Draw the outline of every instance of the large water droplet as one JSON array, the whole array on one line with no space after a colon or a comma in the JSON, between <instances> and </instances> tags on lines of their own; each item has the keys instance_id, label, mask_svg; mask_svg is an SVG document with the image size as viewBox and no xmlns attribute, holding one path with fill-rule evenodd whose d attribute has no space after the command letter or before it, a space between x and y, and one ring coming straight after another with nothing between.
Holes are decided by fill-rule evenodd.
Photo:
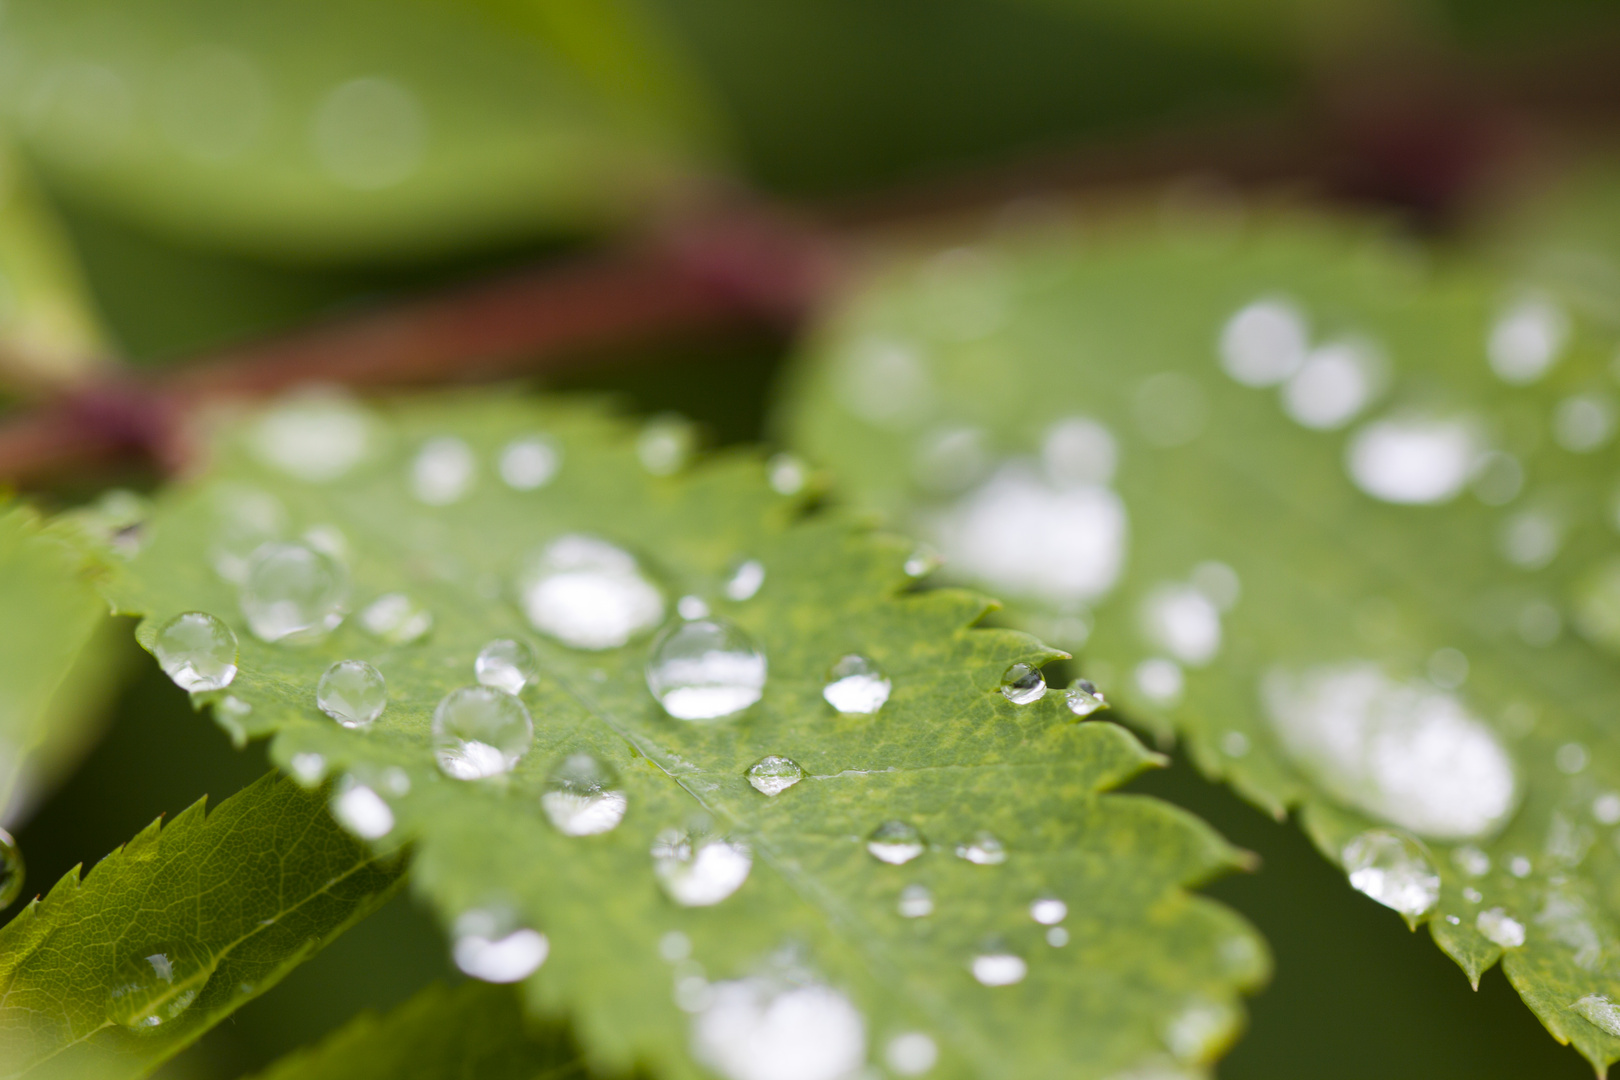
<instances>
[{"instance_id":1,"label":"large water droplet","mask_svg":"<svg viewBox=\"0 0 1620 1080\"><path fill-rule=\"evenodd\" d=\"M541 799L542 808L554 826L564 835L573 837L602 834L614 830L622 820L627 808L626 794L615 786L616 778L611 769L589 754L577 753L566 757L551 772Z\"/></svg>"},{"instance_id":2,"label":"large water droplet","mask_svg":"<svg viewBox=\"0 0 1620 1080\"><path fill-rule=\"evenodd\" d=\"M1500 379L1511 384L1522 385L1537 381L1555 363L1569 335L1569 318L1560 307L1543 297L1526 296L1507 307L1498 315L1489 332L1487 350L1491 368Z\"/></svg>"},{"instance_id":3,"label":"large water droplet","mask_svg":"<svg viewBox=\"0 0 1620 1080\"><path fill-rule=\"evenodd\" d=\"M907 885L901 890L897 904L898 913L904 918L916 918L925 917L933 913L935 906L932 894L927 887L919 884Z\"/></svg>"},{"instance_id":4,"label":"large water droplet","mask_svg":"<svg viewBox=\"0 0 1620 1080\"><path fill-rule=\"evenodd\" d=\"M382 838L392 831L395 821L393 813L387 802L374 789L345 774L336 785L330 804L331 813L340 826L361 839L374 840Z\"/></svg>"},{"instance_id":5,"label":"large water droplet","mask_svg":"<svg viewBox=\"0 0 1620 1080\"><path fill-rule=\"evenodd\" d=\"M1220 613L1212 601L1201 590L1190 585L1166 584L1155 588L1143 601L1139 613L1141 631L1145 639L1185 664L1199 666L1208 663L1219 651L1222 639Z\"/></svg>"},{"instance_id":6,"label":"large water droplet","mask_svg":"<svg viewBox=\"0 0 1620 1080\"><path fill-rule=\"evenodd\" d=\"M5 829L0 829L0 912L15 901L21 892L25 881L26 867L21 851L14 838Z\"/></svg>"},{"instance_id":7,"label":"large water droplet","mask_svg":"<svg viewBox=\"0 0 1620 1080\"><path fill-rule=\"evenodd\" d=\"M666 893L678 904L690 907L711 906L724 900L739 889L749 876L752 863L752 854L744 844L712 836L698 837L680 830L665 830L659 834L651 850L655 874Z\"/></svg>"},{"instance_id":8,"label":"large water droplet","mask_svg":"<svg viewBox=\"0 0 1620 1080\"><path fill-rule=\"evenodd\" d=\"M1342 427L1364 409L1378 393L1384 383L1387 365L1379 351L1366 342L1345 341L1326 345L1311 351L1302 367L1285 384L1281 394L1284 411L1298 424L1316 430L1330 430Z\"/></svg>"},{"instance_id":9,"label":"large water droplet","mask_svg":"<svg viewBox=\"0 0 1620 1080\"><path fill-rule=\"evenodd\" d=\"M804 775L803 768L790 759L777 755L769 755L757 762L747 770L747 779L751 786L764 795L774 797L800 781Z\"/></svg>"},{"instance_id":10,"label":"large water droplet","mask_svg":"<svg viewBox=\"0 0 1620 1080\"><path fill-rule=\"evenodd\" d=\"M475 674L478 682L513 695L519 695L525 687L531 685L538 679L539 669L538 659L534 650L528 643L513 639L497 639L484 646L475 660Z\"/></svg>"},{"instance_id":11,"label":"large water droplet","mask_svg":"<svg viewBox=\"0 0 1620 1080\"><path fill-rule=\"evenodd\" d=\"M364 661L349 659L332 664L322 676L318 684L316 697L318 708L343 726L352 729L366 728L383 713L387 703L387 693L384 678L375 667Z\"/></svg>"},{"instance_id":12,"label":"large water droplet","mask_svg":"<svg viewBox=\"0 0 1620 1080\"><path fill-rule=\"evenodd\" d=\"M347 572L335 559L302 543L275 543L262 546L250 560L247 575L239 593L239 604L253 634L266 642L314 640L342 623L348 592Z\"/></svg>"},{"instance_id":13,"label":"large water droplet","mask_svg":"<svg viewBox=\"0 0 1620 1080\"><path fill-rule=\"evenodd\" d=\"M215 490L212 502L217 524L208 550L209 562L223 580L238 584L245 580L249 561L254 552L264 544L281 539L288 527L286 512L280 500L262 490L236 485L227 485Z\"/></svg>"},{"instance_id":14,"label":"large water droplet","mask_svg":"<svg viewBox=\"0 0 1620 1080\"><path fill-rule=\"evenodd\" d=\"M1018 984L1027 976L1028 964L1023 958L1000 947L992 947L986 951L973 957L969 967L975 979L988 988Z\"/></svg>"},{"instance_id":15,"label":"large water droplet","mask_svg":"<svg viewBox=\"0 0 1620 1080\"><path fill-rule=\"evenodd\" d=\"M734 601L745 601L756 595L765 580L766 572L762 563L756 559L750 559L739 562L724 585L725 596Z\"/></svg>"},{"instance_id":16,"label":"large water droplet","mask_svg":"<svg viewBox=\"0 0 1620 1080\"><path fill-rule=\"evenodd\" d=\"M875 662L863 655L849 654L840 658L829 670L822 697L841 714L871 714L877 712L890 696L892 684Z\"/></svg>"},{"instance_id":17,"label":"large water droplet","mask_svg":"<svg viewBox=\"0 0 1620 1080\"><path fill-rule=\"evenodd\" d=\"M1282 299L1267 298L1252 302L1235 313L1223 327L1219 340L1219 349L1222 367L1231 378L1245 385L1259 388L1279 383L1295 372L1304 362L1308 345L1308 330L1304 315L1294 304Z\"/></svg>"},{"instance_id":18,"label":"large water droplet","mask_svg":"<svg viewBox=\"0 0 1620 1080\"><path fill-rule=\"evenodd\" d=\"M294 398L265 412L251 430L248 445L262 462L298 479L315 483L333 482L347 473L367 455L371 440L371 421L364 411L344 398L325 391Z\"/></svg>"},{"instance_id":19,"label":"large water droplet","mask_svg":"<svg viewBox=\"0 0 1620 1080\"><path fill-rule=\"evenodd\" d=\"M121 960L114 974L108 1007L109 1020L137 1033L150 1032L179 1017L191 1006L211 971L205 957L194 947L176 945L163 945L142 950Z\"/></svg>"},{"instance_id":20,"label":"large water droplet","mask_svg":"<svg viewBox=\"0 0 1620 1080\"><path fill-rule=\"evenodd\" d=\"M1102 691L1092 682L1083 678L1073 680L1067 689L1066 705L1074 715L1083 719L1097 712L1110 707Z\"/></svg>"},{"instance_id":21,"label":"large water droplet","mask_svg":"<svg viewBox=\"0 0 1620 1080\"><path fill-rule=\"evenodd\" d=\"M1620 1037L1620 1009L1606 996L1589 994L1577 1000L1573 1007L1583 1017L1612 1036Z\"/></svg>"},{"instance_id":22,"label":"large water droplet","mask_svg":"<svg viewBox=\"0 0 1620 1080\"><path fill-rule=\"evenodd\" d=\"M1524 925L1500 907L1494 907L1480 912L1476 919L1476 927L1487 939L1504 948L1520 948L1525 942L1526 934Z\"/></svg>"},{"instance_id":23,"label":"large water droplet","mask_svg":"<svg viewBox=\"0 0 1620 1080\"><path fill-rule=\"evenodd\" d=\"M165 673L182 689L193 692L218 690L230 685L237 672L238 643L234 633L218 618L208 613L195 611L178 615L163 625L154 637L153 651Z\"/></svg>"},{"instance_id":24,"label":"large water droplet","mask_svg":"<svg viewBox=\"0 0 1620 1080\"><path fill-rule=\"evenodd\" d=\"M1065 902L1057 898L1047 897L1038 899L1031 904L1030 911L1031 918L1040 925L1053 926L1061 922L1067 917L1068 908Z\"/></svg>"},{"instance_id":25,"label":"large water droplet","mask_svg":"<svg viewBox=\"0 0 1620 1080\"><path fill-rule=\"evenodd\" d=\"M498 470L503 481L514 490L527 491L543 487L552 480L560 466L562 457L561 449L549 440L540 436L530 436L511 440L501 452L498 462Z\"/></svg>"},{"instance_id":26,"label":"large water droplet","mask_svg":"<svg viewBox=\"0 0 1620 1080\"><path fill-rule=\"evenodd\" d=\"M456 437L445 436L432 439L423 445L413 460L410 475L412 492L419 501L432 506L448 505L460 500L469 492L476 478L477 462L474 452L466 442Z\"/></svg>"},{"instance_id":27,"label":"large water droplet","mask_svg":"<svg viewBox=\"0 0 1620 1080\"><path fill-rule=\"evenodd\" d=\"M1009 701L1017 705L1027 705L1039 700L1046 694L1047 686L1044 676L1039 668L1030 664L1021 662L1011 665L1003 674L1000 690L1003 696Z\"/></svg>"},{"instance_id":28,"label":"large water droplet","mask_svg":"<svg viewBox=\"0 0 1620 1080\"><path fill-rule=\"evenodd\" d=\"M865 1019L845 995L816 981L753 978L713 984L692 1023L692 1051L697 1060L726 1080L844 1080L858 1075L866 1059Z\"/></svg>"},{"instance_id":29,"label":"large water droplet","mask_svg":"<svg viewBox=\"0 0 1620 1080\"><path fill-rule=\"evenodd\" d=\"M482 685L457 688L441 700L434 713L432 732L435 755L440 769L453 778L471 780L488 778L511 770L532 744L534 728L530 715L519 699L503 691Z\"/></svg>"},{"instance_id":30,"label":"large water droplet","mask_svg":"<svg viewBox=\"0 0 1620 1080\"><path fill-rule=\"evenodd\" d=\"M1373 421L1357 431L1347 447L1346 462L1350 477L1363 492L1380 500L1397 504L1431 504L1449 501L1465 487L1484 449L1474 423L1465 420L1412 417Z\"/></svg>"},{"instance_id":31,"label":"large water droplet","mask_svg":"<svg viewBox=\"0 0 1620 1080\"><path fill-rule=\"evenodd\" d=\"M360 613L359 619L362 626L368 633L390 644L401 645L419 640L431 630L434 622L431 612L405 593L389 593L377 598Z\"/></svg>"},{"instance_id":32,"label":"large water droplet","mask_svg":"<svg viewBox=\"0 0 1620 1080\"><path fill-rule=\"evenodd\" d=\"M891 819L877 826L869 836L866 845L868 852L879 860L892 865L902 865L922 855L926 849L926 843L919 829L907 822Z\"/></svg>"},{"instance_id":33,"label":"large water droplet","mask_svg":"<svg viewBox=\"0 0 1620 1080\"><path fill-rule=\"evenodd\" d=\"M918 1032L908 1032L894 1036L885 1047L885 1061L896 1074L903 1077L923 1076L933 1068L938 1058L938 1050L934 1040L926 1034Z\"/></svg>"},{"instance_id":34,"label":"large water droplet","mask_svg":"<svg viewBox=\"0 0 1620 1080\"><path fill-rule=\"evenodd\" d=\"M980 830L969 842L956 846L955 853L958 857L977 865L998 865L1006 861L1007 855L1004 847L1000 840L988 831Z\"/></svg>"},{"instance_id":35,"label":"large water droplet","mask_svg":"<svg viewBox=\"0 0 1620 1080\"><path fill-rule=\"evenodd\" d=\"M760 700L767 677L766 658L739 627L719 617L681 623L667 628L654 643L646 668L646 681L650 691L670 716L684 720L711 720L735 714Z\"/></svg>"},{"instance_id":36,"label":"large water droplet","mask_svg":"<svg viewBox=\"0 0 1620 1080\"><path fill-rule=\"evenodd\" d=\"M566 535L527 558L516 579L519 602L533 627L573 648L597 650L619 647L662 622L665 608L662 593L641 574L635 559L627 552L603 540L585 535Z\"/></svg>"},{"instance_id":37,"label":"large water droplet","mask_svg":"<svg viewBox=\"0 0 1620 1080\"><path fill-rule=\"evenodd\" d=\"M1421 916L1438 902L1440 887L1440 877L1422 847L1408 837L1384 830L1372 830L1356 836L1343 849L1342 860L1352 886L1381 904L1411 918Z\"/></svg>"},{"instance_id":38,"label":"large water droplet","mask_svg":"<svg viewBox=\"0 0 1620 1080\"><path fill-rule=\"evenodd\" d=\"M517 982L529 976L543 964L549 953L549 940L545 935L529 927L518 925L514 916L507 909L481 908L467 911L456 919L453 930L452 956L457 966L464 974L482 981L501 984Z\"/></svg>"},{"instance_id":39,"label":"large water droplet","mask_svg":"<svg viewBox=\"0 0 1620 1080\"><path fill-rule=\"evenodd\" d=\"M1422 836L1445 840L1466 840L1490 834L1504 823L1516 804L1518 784L1512 760L1494 732L1466 709L1459 698L1423 682L1399 683L1387 678L1376 664L1357 662L1314 667L1297 674L1274 668L1262 682L1262 702L1286 752L1302 770L1338 800Z\"/></svg>"}]
</instances>

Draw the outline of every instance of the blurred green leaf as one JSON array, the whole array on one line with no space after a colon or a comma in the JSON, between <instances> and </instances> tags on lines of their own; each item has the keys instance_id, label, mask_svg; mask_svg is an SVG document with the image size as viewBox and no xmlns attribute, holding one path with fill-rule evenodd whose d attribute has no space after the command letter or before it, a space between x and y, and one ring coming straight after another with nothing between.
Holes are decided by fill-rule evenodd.
<instances>
[{"instance_id":1,"label":"blurred green leaf","mask_svg":"<svg viewBox=\"0 0 1620 1080\"><path fill-rule=\"evenodd\" d=\"M439 1080L473 1077L483 1080L562 1080L589 1075L562 1028L532 1026L523 1015L519 995L509 988L469 982L450 989L436 983L385 1016L362 1015L316 1047L294 1053L260 1075L259 1080Z\"/></svg>"},{"instance_id":2,"label":"blurred green leaf","mask_svg":"<svg viewBox=\"0 0 1620 1080\"><path fill-rule=\"evenodd\" d=\"M1077 225L1061 218L971 238L952 250L897 253L824 324L785 401L784 425L796 447L831 466L853 500L936 540L957 577L1019 599L1012 621L1083 653L1083 670L1161 738L1180 731L1199 765L1274 814L1299 805L1311 837L1371 895L1422 921L1472 978L1504 956L1507 976L1550 1031L1600 1065L1620 1056L1620 982L1612 968L1620 949L1620 743L1612 717L1620 636L1615 564L1615 323L1535 277L1504 276L1400 241L1377 227L1263 212L1250 221L1163 211Z\"/></svg>"},{"instance_id":3,"label":"blurred green leaf","mask_svg":"<svg viewBox=\"0 0 1620 1080\"><path fill-rule=\"evenodd\" d=\"M654 1064L664 1076L695 1075L690 1049L724 1076L753 1076L735 1053L817 1054L826 1077L888 1054L912 1064L938 1051L937 1075L1102 1076L1174 1053L1194 1064L1220 1053L1242 1022L1236 994L1265 976L1265 949L1240 919L1183 888L1236 865L1237 853L1194 819L1154 799L1101 795L1155 759L1116 725L1077 722L1057 696L1017 708L999 690L1008 665L1057 655L1024 634L973 628L988 602L960 591L910 592L907 543L874 537L839 516L806 513L803 475L789 462L766 468L752 455L729 456L679 476L681 427L660 419L639 434L595 411L488 395L397 404L377 413L297 400L232 429L208 475L165 496L153 521L153 539L110 591L121 608L146 614L141 640L186 609L211 611L237 629L241 669L215 716L244 733L276 734L270 756L298 776L340 775L335 812L383 844L414 843L414 884L450 924L461 966L494 978L520 979L550 952L525 992L542 1013L569 1013L590 1060L612 1070ZM537 635L512 597L512 573L540 547L581 533L606 539L634 556L665 614L709 607L761 644L771 672L761 701L739 716L704 724L671 719L648 692L646 641L586 652ZM318 644L264 644L247 631L227 549L250 504L282 529L347 553L354 615ZM511 771L478 782L449 778L435 765L434 712L447 693L474 682L474 658L489 641L530 641L539 654L539 680L521 691L535 724L534 741ZM351 658L372 663L387 681L386 711L368 729L346 730L316 708L316 686L330 663ZM875 715L839 716L822 697L830 665L851 652L870 656L892 680L893 696ZM554 769L584 753L607 772L600 791L621 792L622 825L601 805L600 834L577 835ZM928 850L903 868L868 854L867 837L891 819L920 827ZM744 775L769 754L791 758L804 778L771 798ZM375 602L395 594L432 619L428 633L420 621L390 629ZM1029 906L1045 894L1064 899L1073 913L1051 940ZM924 905L938 914L908 919L896 909L907 886L926 887ZM343 460L301 451L319 430L341 440ZM665 895L650 850L677 851L687 837L699 861L663 860ZM802 1023L773 1027L773 1009L806 1011ZM556 471L524 474L539 445Z\"/></svg>"},{"instance_id":4,"label":"blurred green leaf","mask_svg":"<svg viewBox=\"0 0 1620 1080\"><path fill-rule=\"evenodd\" d=\"M645 209L710 154L716 121L671 45L632 0L586 6L563 0L273 2L244 8L187 0L24 2L6 9L7 71L0 93L18 137L54 187L180 238L276 257L354 260L593 230Z\"/></svg>"},{"instance_id":5,"label":"blurred green leaf","mask_svg":"<svg viewBox=\"0 0 1620 1080\"><path fill-rule=\"evenodd\" d=\"M371 856L329 820L322 800L271 774L206 814L200 800L164 828L157 821L81 878L76 868L0 931L0 1076L78 1080L143 1076L258 994L388 897L400 878L400 862Z\"/></svg>"}]
</instances>

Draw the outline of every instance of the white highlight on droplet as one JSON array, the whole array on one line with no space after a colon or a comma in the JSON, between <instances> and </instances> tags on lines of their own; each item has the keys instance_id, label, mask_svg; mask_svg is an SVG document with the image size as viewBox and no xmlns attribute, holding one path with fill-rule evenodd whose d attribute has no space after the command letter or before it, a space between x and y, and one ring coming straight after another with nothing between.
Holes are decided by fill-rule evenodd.
<instances>
[{"instance_id":1,"label":"white highlight on droplet","mask_svg":"<svg viewBox=\"0 0 1620 1080\"><path fill-rule=\"evenodd\" d=\"M854 1077L866 1062L866 1031L864 1018L847 996L819 981L784 985L761 977L713 984L703 1008L693 1017L691 1033L693 1056L726 1080L843 1080Z\"/></svg>"},{"instance_id":2,"label":"white highlight on droplet","mask_svg":"<svg viewBox=\"0 0 1620 1080\"><path fill-rule=\"evenodd\" d=\"M1222 369L1232 378L1245 385L1258 388L1277 384L1292 375L1305 360L1308 344L1308 330L1303 313L1291 301L1275 298L1266 298L1248 304L1233 315L1224 326L1219 338L1219 349Z\"/></svg>"},{"instance_id":3,"label":"white highlight on droplet","mask_svg":"<svg viewBox=\"0 0 1620 1080\"><path fill-rule=\"evenodd\" d=\"M560 449L549 440L539 436L527 436L512 440L502 450L496 466L503 482L514 490L527 491L545 486L554 478L561 464L562 454Z\"/></svg>"},{"instance_id":4,"label":"white highlight on droplet","mask_svg":"<svg viewBox=\"0 0 1620 1080\"><path fill-rule=\"evenodd\" d=\"M1458 494L1467 483L1484 448L1474 423L1461 419L1408 417L1378 420L1361 427L1350 440L1345 461L1351 479L1365 493L1380 500L1397 504L1431 504L1445 502Z\"/></svg>"},{"instance_id":5,"label":"white highlight on droplet","mask_svg":"<svg viewBox=\"0 0 1620 1080\"><path fill-rule=\"evenodd\" d=\"M1503 381L1517 385L1528 384L1541 378L1557 360L1567 341L1570 329L1569 320L1563 309L1544 297L1523 297L1502 310L1491 326L1487 342L1487 353L1491 369Z\"/></svg>"},{"instance_id":6,"label":"white highlight on droplet","mask_svg":"<svg viewBox=\"0 0 1620 1080\"><path fill-rule=\"evenodd\" d=\"M1386 366L1381 355L1368 343L1344 340L1311 350L1302 367L1282 387L1281 398L1284 412L1298 424L1316 430L1332 430L1344 426L1369 405L1382 388Z\"/></svg>"}]
</instances>

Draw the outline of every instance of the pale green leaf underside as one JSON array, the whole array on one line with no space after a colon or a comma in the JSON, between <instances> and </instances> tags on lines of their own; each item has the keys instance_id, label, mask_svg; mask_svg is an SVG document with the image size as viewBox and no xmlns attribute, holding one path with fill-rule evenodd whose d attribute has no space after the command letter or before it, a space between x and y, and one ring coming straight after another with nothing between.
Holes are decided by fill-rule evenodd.
<instances>
[{"instance_id":1,"label":"pale green leaf underside","mask_svg":"<svg viewBox=\"0 0 1620 1080\"><path fill-rule=\"evenodd\" d=\"M374 857L332 823L322 800L272 773L207 813L199 801L164 827L156 822L81 878L77 868L0 930L0 1076L72 1080L114 1080L145 1075L242 1005L274 985L286 972L389 897L402 876L399 860ZM199 958L197 965L174 967L173 997L196 993L188 1007L153 1030L135 1033L109 1020L109 1007L127 962L152 953Z\"/></svg>"},{"instance_id":2,"label":"pale green leaf underside","mask_svg":"<svg viewBox=\"0 0 1620 1080\"><path fill-rule=\"evenodd\" d=\"M1264 949L1240 919L1182 888L1233 866L1235 852L1199 822L1156 800L1099 794L1150 764L1153 756L1112 723L1077 724L1056 697L1019 709L998 693L1000 674L1017 659L1041 661L1054 654L1024 634L972 628L986 602L961 591L911 592L902 567L909 550L772 492L754 456L730 456L678 477L652 477L638 464L632 431L588 409L485 396L394 405L377 418L373 458L327 486L291 482L226 444L212 473L162 500L148 546L113 592L119 606L160 620L193 607L218 614L241 636L241 672L229 692L252 706L248 729L277 735L270 753L284 767L304 753L376 783L389 766L404 771L410 793L385 792L398 824L388 842L415 840L414 884L448 922L469 908L506 904L551 938L550 958L526 986L536 1008L571 1015L588 1057L608 1069L644 1062L667 1075L690 1075L689 1020L673 1000L676 977L734 980L761 972L786 951L860 1009L873 1060L897 1032L924 1031L939 1044L938 1076L1106 1076L1164 1055L1167 1032L1178 1020L1215 1018L1198 1039L1171 1038L1191 1061L1218 1053L1237 1023L1236 993L1264 976ZM584 531L632 550L670 599L695 594L762 644L771 671L762 701L739 717L704 725L664 715L643 683L646 641L599 653L574 652L533 634L510 598L509 576L521 556L557 536ZM262 645L246 632L233 591L208 566L215 488L224 483L256 485L285 502L294 530L335 524L351 548L354 605L403 589L432 610L435 628L420 644L386 647L348 620L319 646ZM429 719L444 693L473 681L473 658L491 638L528 637L541 652L541 682L523 693L537 725L534 746L503 783L445 779L430 753ZM752 875L736 894L712 908L678 908L659 891L648 854L657 833L702 818L754 850ZM562 756L586 750L617 771L630 808L619 828L604 835L569 839L551 828L538 801L547 773ZM365 732L342 729L315 708L315 682L338 658L368 659L388 679L388 710ZM479 465L472 491L451 506L425 507L412 497L407 463L429 437L464 439ZM827 666L849 651L873 657L894 681L893 697L876 717L838 717L820 697ZM556 441L563 465L549 485L526 493L505 488L491 464L510 438L538 434ZM888 818L919 825L934 849L904 868L880 864L864 851L864 836ZM1023 984L991 989L974 982L968 963L992 936L1029 960ZM772 800L750 788L743 772L768 753L791 756L809 776ZM1068 901L1070 944L1049 948L1027 905L1048 892ZM753 599L730 601L721 589L738 557L760 559L766 580ZM1008 848L1005 865L973 866L950 852L987 828ZM900 889L916 882L933 890L936 914L909 921L895 911ZM660 957L660 941L676 929L691 940L691 961L676 967Z\"/></svg>"},{"instance_id":3,"label":"pale green leaf underside","mask_svg":"<svg viewBox=\"0 0 1620 1080\"><path fill-rule=\"evenodd\" d=\"M314 1047L293 1053L259 1075L258 1080L568 1080L588 1076L579 1055L560 1027L532 1025L524 1017L519 995L509 988L469 982L450 988L434 984L385 1016L364 1014Z\"/></svg>"},{"instance_id":4,"label":"pale green leaf underside","mask_svg":"<svg viewBox=\"0 0 1620 1080\"><path fill-rule=\"evenodd\" d=\"M1078 415L1105 423L1119 443L1116 489L1129 517L1123 574L1104 595L1064 612L1047 587L1014 620L1075 648L1094 619L1081 667L1151 730L1183 732L1198 764L1272 812L1301 805L1307 830L1335 861L1349 838L1378 822L1327 799L1284 754L1261 700L1265 673L1369 660L1395 682L1456 681L1456 649L1468 659L1466 683L1453 692L1509 746L1523 799L1501 834L1480 841L1492 868L1469 877L1447 843L1430 844L1444 885L1429 922L1436 939L1475 978L1503 954L1475 928L1480 912L1498 907L1527 926L1527 944L1506 953L1506 974L1553 1034L1601 1064L1620 1056L1620 1025L1608 1032L1571 1008L1589 994L1620 1000L1620 854L1612 815L1594 801L1620 788L1614 645L1578 634L1587 576L1613 556L1614 443L1572 453L1554 427L1558 408L1579 393L1612 411L1615 333L1604 309L1553 296L1573 327L1555 368L1532 386L1510 387L1490 374L1485 345L1495 318L1531 283L1458 265L1456 256L1407 248L1374 229L1284 215L1200 222L1132 215L1085 230L979 237L974 256L894 257L825 328L801 368L785 421L798 447L828 465L856 502L881 509L897 524L922 527L955 496L926 493L917 478L918 447L943 429L978 430L988 459L1039 458L1048 425ZM1389 387L1348 428L1313 431L1285 415L1279 390L1250 388L1223 373L1216 342L1230 316L1264 297L1286 297L1307 315L1313 347L1352 336L1371 341L1390 361ZM1474 418L1486 443L1517 456L1526 481L1507 505L1489 505L1466 489L1442 505L1389 505L1358 490L1344 464L1350 437L1370 418L1413 414ZM1145 693L1138 665L1167 651L1142 622L1145 598L1164 583L1185 583L1206 559L1235 568L1242 596L1222 618L1218 653L1204 665L1185 663L1179 703ZM894 416L861 402L873 341L899 343L920 365L905 377L924 389L917 413ZM1523 543L1550 521L1557 556L1538 569ZM1197 416L1184 443L1166 448L1166 419L1183 419L1189 396ZM975 296L973 326L941 298ZM1512 873L1518 856L1532 867L1525 877Z\"/></svg>"}]
</instances>

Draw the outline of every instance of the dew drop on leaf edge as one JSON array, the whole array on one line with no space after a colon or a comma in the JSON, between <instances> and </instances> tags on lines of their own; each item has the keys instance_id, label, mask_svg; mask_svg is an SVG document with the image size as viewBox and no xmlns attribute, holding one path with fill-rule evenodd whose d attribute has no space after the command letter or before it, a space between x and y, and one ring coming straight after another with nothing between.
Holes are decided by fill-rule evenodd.
<instances>
[{"instance_id":1,"label":"dew drop on leaf edge","mask_svg":"<svg viewBox=\"0 0 1620 1080\"><path fill-rule=\"evenodd\" d=\"M1342 860L1352 886L1375 901L1410 918L1420 917L1438 902L1441 882L1438 872L1422 847L1410 838L1388 830L1370 830L1357 836L1347 843L1342 853Z\"/></svg>"},{"instance_id":2,"label":"dew drop on leaf edge","mask_svg":"<svg viewBox=\"0 0 1620 1080\"><path fill-rule=\"evenodd\" d=\"M1110 707L1103 692L1092 682L1083 678L1077 678L1068 687L1065 702L1070 711L1078 718L1083 719Z\"/></svg>"},{"instance_id":3,"label":"dew drop on leaf edge","mask_svg":"<svg viewBox=\"0 0 1620 1080\"><path fill-rule=\"evenodd\" d=\"M514 983L526 978L539 968L549 955L550 943L546 935L526 926L518 925L511 913L499 908L476 908L465 912L456 919L452 931L452 957L458 969L468 976L486 982L500 984Z\"/></svg>"},{"instance_id":4,"label":"dew drop on leaf edge","mask_svg":"<svg viewBox=\"0 0 1620 1080\"><path fill-rule=\"evenodd\" d=\"M1020 662L1010 666L1003 674L1000 689L1003 696L1015 705L1026 705L1038 701L1045 695L1047 688L1044 676L1037 666Z\"/></svg>"},{"instance_id":5,"label":"dew drop on leaf edge","mask_svg":"<svg viewBox=\"0 0 1620 1080\"><path fill-rule=\"evenodd\" d=\"M214 691L230 685L237 672L238 641L234 633L218 618L205 612L193 611L177 615L162 626L154 637L153 652L163 670L178 687L189 692Z\"/></svg>"}]
</instances>

